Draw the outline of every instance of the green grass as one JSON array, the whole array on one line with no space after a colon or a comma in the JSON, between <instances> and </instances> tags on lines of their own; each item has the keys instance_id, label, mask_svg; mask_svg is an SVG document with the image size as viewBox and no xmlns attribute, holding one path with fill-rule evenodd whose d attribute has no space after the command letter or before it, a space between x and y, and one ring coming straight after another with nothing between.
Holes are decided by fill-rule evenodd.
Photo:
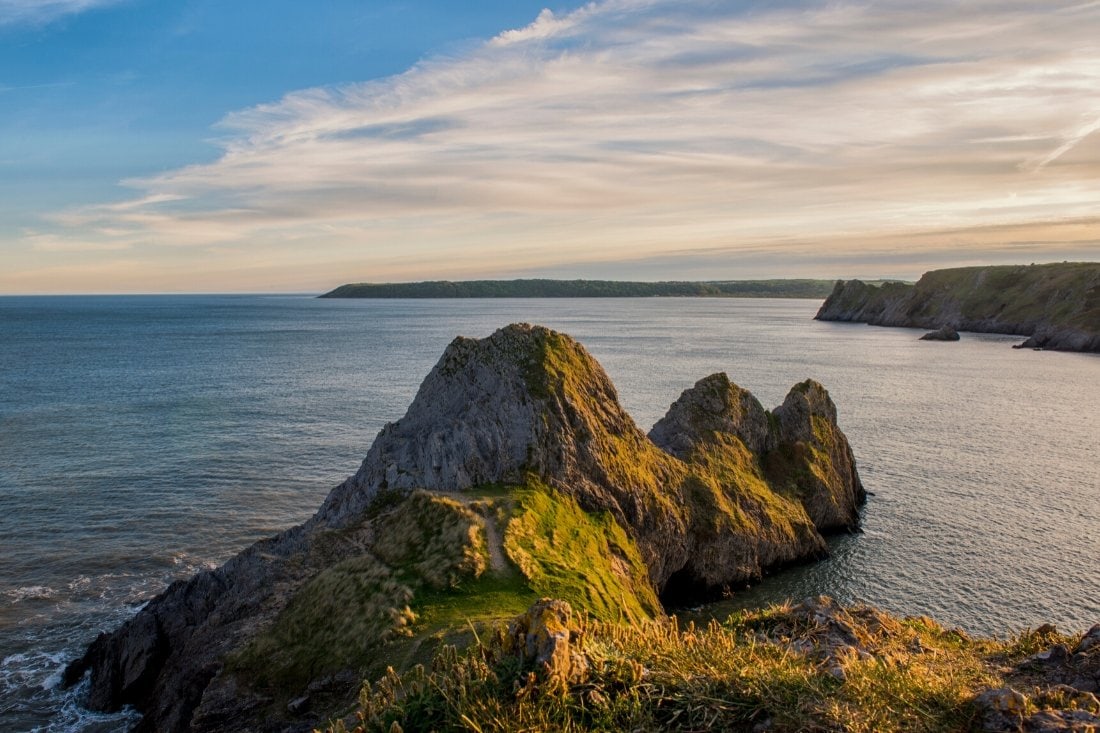
<instances>
[{"instance_id":1,"label":"green grass","mask_svg":"<svg viewBox=\"0 0 1100 733\"><path fill-rule=\"evenodd\" d=\"M903 304L905 317L915 325L930 327L950 323L964 329L969 325L999 323L1004 331L1029 336L1037 328L1073 329L1095 334L1100 328L1100 262L1065 262L1024 266L996 266L953 268L926 272L915 285L887 284L877 287L853 280L831 295L827 304L845 312L863 308L863 319L874 323L889 305Z\"/></svg>"},{"instance_id":2,"label":"green grass","mask_svg":"<svg viewBox=\"0 0 1100 733\"><path fill-rule=\"evenodd\" d=\"M481 577L489 564L485 536L477 513L453 499L424 492L414 492L399 501L390 496L383 497L384 507L375 519L386 526L385 542L375 542L367 551L329 566L297 591L270 626L227 660L228 667L244 682L280 698L291 697L320 676L345 669L370 670L387 644L413 635L423 603L413 600L428 592L444 592Z\"/></svg>"},{"instance_id":3,"label":"green grass","mask_svg":"<svg viewBox=\"0 0 1100 733\"><path fill-rule=\"evenodd\" d=\"M918 295L932 295L942 292L951 292L958 299L963 318L973 320L997 317L1008 322L1041 322L1093 331L1100 327L1100 263L1055 263L1042 265L949 269L929 272L916 284Z\"/></svg>"},{"instance_id":4,"label":"green grass","mask_svg":"<svg viewBox=\"0 0 1100 733\"><path fill-rule=\"evenodd\" d=\"M388 662L402 670L426 661L444 643L467 643L495 622L520 613L541 596L565 597L578 609L604 620L639 621L660 614L660 607L635 543L607 512L592 514L581 510L574 499L532 478L524 487L479 486L466 501L418 490L402 498L383 496L371 520L386 529L363 554L337 562L298 590L271 625L228 660L228 667L244 683L284 703L320 677L345 669L357 670L364 676L381 673ZM501 529L506 567L491 570L484 521L495 521Z\"/></svg>"},{"instance_id":5,"label":"green grass","mask_svg":"<svg viewBox=\"0 0 1100 733\"><path fill-rule=\"evenodd\" d=\"M541 596L565 599L575 607L603 620L633 622L651 618L660 613L661 609L644 563L633 540L608 512L588 513L581 509L574 499L531 478L526 486L514 490L515 508L504 535L504 548L534 591Z\"/></svg>"}]
</instances>

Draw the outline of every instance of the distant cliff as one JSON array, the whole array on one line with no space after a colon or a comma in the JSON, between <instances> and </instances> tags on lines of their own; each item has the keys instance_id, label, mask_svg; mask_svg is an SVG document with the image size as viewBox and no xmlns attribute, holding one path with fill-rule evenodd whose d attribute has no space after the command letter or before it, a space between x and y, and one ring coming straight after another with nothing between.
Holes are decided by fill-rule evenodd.
<instances>
[{"instance_id":1,"label":"distant cliff","mask_svg":"<svg viewBox=\"0 0 1100 733\"><path fill-rule=\"evenodd\" d=\"M615 624L644 623L663 616L663 607L704 598L757 579L772 568L825 555L824 533L856 529L865 494L832 401L822 385L808 379L792 388L781 406L770 412L721 373L703 379L684 392L648 436L633 423L600 365L571 337L541 327L518 323L483 339L456 338L424 381L404 417L382 429L356 474L334 489L312 520L247 549L221 567L173 584L120 628L101 635L64 675L71 685L90 670L88 705L106 711L130 704L145 714L140 730L173 731L308 730L354 702L361 680L428 662L441 643L468 643L485 623L519 614L540 596L562 599L583 616Z\"/></svg>"},{"instance_id":2,"label":"distant cliff","mask_svg":"<svg viewBox=\"0 0 1100 733\"><path fill-rule=\"evenodd\" d=\"M862 322L874 325L932 329L948 326L960 331L1012 334L1028 337L1022 346L1069 351L1100 352L1100 263L1056 263L1043 265L971 267L929 271L915 284L890 283L874 286L856 280L838 281L816 316L817 320Z\"/></svg>"},{"instance_id":3,"label":"distant cliff","mask_svg":"<svg viewBox=\"0 0 1100 733\"><path fill-rule=\"evenodd\" d=\"M321 296L325 298L507 298L600 297L754 297L777 298L822 298L829 293L833 283L827 280L800 279L713 281L700 282L684 281L646 282L591 280L517 279L518 280L431 281L404 283L363 283L343 285Z\"/></svg>"}]
</instances>

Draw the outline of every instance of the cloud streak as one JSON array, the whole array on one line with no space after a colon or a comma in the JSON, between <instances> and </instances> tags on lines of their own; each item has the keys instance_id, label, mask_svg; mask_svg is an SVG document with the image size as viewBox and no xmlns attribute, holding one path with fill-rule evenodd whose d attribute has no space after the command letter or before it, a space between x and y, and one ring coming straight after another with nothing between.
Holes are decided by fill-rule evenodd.
<instances>
[{"instance_id":1,"label":"cloud streak","mask_svg":"<svg viewBox=\"0 0 1100 733\"><path fill-rule=\"evenodd\" d=\"M32 233L57 251L101 248L153 253L168 248L221 248L239 258L307 243L315 262L332 263L321 280L435 277L550 268L592 260L633 260L686 250L726 254L731 268L714 276L737 276L738 252L774 254L773 274L783 274L784 257L803 256L816 245L843 261L855 261L870 240L921 241L925 232L1092 219L1100 158L1084 141L1099 128L1100 6L1090 2L851 2L762 4L609 0L558 17L546 10L528 27L507 31L460 56L429 59L395 77L359 84L295 92L274 103L232 113L222 122L223 152L217 160L126 183L138 192L130 202L60 212L51 231ZM994 244L979 237L970 243L976 253ZM415 273L400 263L422 263Z\"/></svg>"},{"instance_id":2,"label":"cloud streak","mask_svg":"<svg viewBox=\"0 0 1100 733\"><path fill-rule=\"evenodd\" d=\"M122 0L0 0L0 27L20 25L44 25L63 17L80 13L89 10L116 4Z\"/></svg>"}]
</instances>

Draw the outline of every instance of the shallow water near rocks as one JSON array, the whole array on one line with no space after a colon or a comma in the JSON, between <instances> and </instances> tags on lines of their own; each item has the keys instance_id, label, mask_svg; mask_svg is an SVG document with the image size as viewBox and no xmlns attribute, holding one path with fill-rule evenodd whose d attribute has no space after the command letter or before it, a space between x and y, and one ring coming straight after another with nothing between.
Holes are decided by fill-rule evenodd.
<instances>
[{"instance_id":1,"label":"shallow water near rocks","mask_svg":"<svg viewBox=\"0 0 1100 733\"><path fill-rule=\"evenodd\" d=\"M792 384L812 376L830 389L871 497L864 513L864 533L833 539L830 560L785 571L707 612L720 616L740 607L823 593L905 614L927 614L973 632L999 634L1047 622L1080 632L1100 619L1100 356L1010 349L1015 338L964 333L959 343L920 342L921 331L812 321L817 301L714 299L417 300L328 300L278 296L0 298L0 730L125 730L128 717L91 715L57 687L60 671L99 631L115 627L168 582L224 560L249 543L308 518L332 487L354 472L378 429L402 415L421 381L454 335L483 336L512 321L530 321L566 331L586 346L610 374L628 411L646 431L686 387L710 373L723 370L770 408L779 404Z\"/></svg>"}]
</instances>

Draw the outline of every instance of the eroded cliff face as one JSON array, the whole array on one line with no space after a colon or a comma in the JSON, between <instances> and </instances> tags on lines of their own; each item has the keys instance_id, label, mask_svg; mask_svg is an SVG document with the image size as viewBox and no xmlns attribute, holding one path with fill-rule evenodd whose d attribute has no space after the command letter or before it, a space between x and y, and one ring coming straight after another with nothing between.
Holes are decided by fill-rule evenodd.
<instances>
[{"instance_id":1,"label":"eroded cliff face","mask_svg":"<svg viewBox=\"0 0 1100 733\"><path fill-rule=\"evenodd\" d=\"M222 567L169 587L119 630L100 636L66 674L70 682L91 670L90 706L107 710L130 704L146 714L141 726L150 730L307 729L355 694L360 672L413 663L429 638L439 641L470 619L490 620L520 611L536 596L565 597L577 610L611 621L629 622L662 613L657 600L710 595L753 579L777 565L819 557L826 551L822 533L855 528L864 494L847 441L836 424L836 409L822 386L810 380L794 387L782 405L770 412L723 374L712 375L685 392L647 437L620 406L614 387L600 366L573 338L541 327L517 323L480 340L456 338L425 380L404 418L383 428L356 474L334 489L315 516L303 525L252 546Z\"/></svg>"},{"instance_id":2,"label":"eroded cliff face","mask_svg":"<svg viewBox=\"0 0 1100 733\"><path fill-rule=\"evenodd\" d=\"M818 320L860 322L876 325L936 329L947 326L959 331L1013 334L1029 337L1022 346L1060 350L1100 352L1100 263L1058 263L1044 265L975 267L938 270L925 273L916 284L888 283L876 287L856 280L838 282L816 316Z\"/></svg>"}]
</instances>

